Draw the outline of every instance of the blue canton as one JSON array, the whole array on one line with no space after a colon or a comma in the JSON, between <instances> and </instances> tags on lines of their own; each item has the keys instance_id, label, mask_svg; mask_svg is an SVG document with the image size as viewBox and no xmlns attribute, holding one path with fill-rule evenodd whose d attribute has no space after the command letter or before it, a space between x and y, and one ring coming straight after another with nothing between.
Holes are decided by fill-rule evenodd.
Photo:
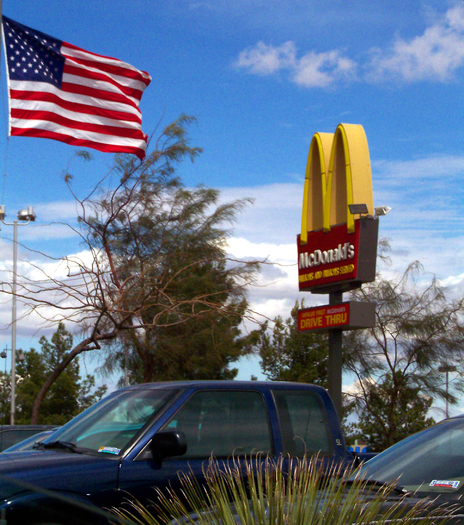
<instances>
[{"instance_id":1,"label":"blue canton","mask_svg":"<svg viewBox=\"0 0 464 525\"><path fill-rule=\"evenodd\" d=\"M61 88L65 58L60 53L62 41L18 23L3 16L4 33L9 75L11 80L17 80L45 82Z\"/></svg>"}]
</instances>

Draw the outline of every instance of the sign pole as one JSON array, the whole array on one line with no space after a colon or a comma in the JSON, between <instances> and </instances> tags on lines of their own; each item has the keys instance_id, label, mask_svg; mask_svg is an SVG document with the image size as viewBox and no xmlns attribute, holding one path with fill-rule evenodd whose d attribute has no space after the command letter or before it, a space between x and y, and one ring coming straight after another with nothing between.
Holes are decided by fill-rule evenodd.
<instances>
[{"instance_id":1,"label":"sign pole","mask_svg":"<svg viewBox=\"0 0 464 525\"><path fill-rule=\"evenodd\" d=\"M329 342L328 371L328 390L334 404L337 413L341 418L342 400L342 353L343 333L343 329L331 329L328 334ZM339 291L334 291L329 294L329 302L330 306L336 305L342 303L343 293Z\"/></svg>"},{"instance_id":2,"label":"sign pole","mask_svg":"<svg viewBox=\"0 0 464 525\"><path fill-rule=\"evenodd\" d=\"M306 167L302 209L301 232L297 237L298 255L298 274L299 290L319 294L329 294L330 305L298 310L298 330L329 331L328 380L328 389L339 417L342 411L342 347L344 330L368 328L375 326L375 305L352 301L342 303L343 293L358 289L365 283L375 281L378 237L378 220L376 216L373 201L372 178L367 139L362 125L350 124L339 124L334 133L316 133L311 140Z\"/></svg>"}]
</instances>

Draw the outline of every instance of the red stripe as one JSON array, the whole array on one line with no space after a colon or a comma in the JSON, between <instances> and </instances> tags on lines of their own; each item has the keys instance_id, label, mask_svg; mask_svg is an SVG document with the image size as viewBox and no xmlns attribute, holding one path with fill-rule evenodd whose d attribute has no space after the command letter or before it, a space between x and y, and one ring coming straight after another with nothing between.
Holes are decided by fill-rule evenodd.
<instances>
[{"instance_id":1,"label":"red stripe","mask_svg":"<svg viewBox=\"0 0 464 525\"><path fill-rule=\"evenodd\" d=\"M100 58L109 60L113 60L121 63L124 64L121 60L113 57L110 57L94 53L69 43L63 41L62 46L68 47L75 50ZM143 71L139 71L148 78L144 78L144 81L149 83L150 81L150 76L147 72ZM61 53L64 55L61 49Z\"/></svg>"},{"instance_id":2,"label":"red stripe","mask_svg":"<svg viewBox=\"0 0 464 525\"><path fill-rule=\"evenodd\" d=\"M111 136L115 136L143 140L144 136L141 130L136 130L128 128L104 125L105 124L95 124L87 123L67 118L52 112L46 111L37 111L12 108L10 117L25 120L36 120L47 121L55 123L71 129L75 129L103 134Z\"/></svg>"},{"instance_id":3,"label":"red stripe","mask_svg":"<svg viewBox=\"0 0 464 525\"><path fill-rule=\"evenodd\" d=\"M143 92L142 90L132 88L122 85L112 78L102 73L100 73L86 69L84 69L70 65L68 62L65 62L63 72L69 74L78 76L82 78L86 78L94 80L101 81L108 83L118 88L122 92L128 96L135 98L139 101L141 99Z\"/></svg>"},{"instance_id":4,"label":"red stripe","mask_svg":"<svg viewBox=\"0 0 464 525\"><path fill-rule=\"evenodd\" d=\"M95 116L130 122L135 122L141 124L141 118L134 114L121 111L111 110L108 109L70 101L61 99L58 95L52 93L46 92L11 90L10 93L10 98L19 100L36 101L53 103L62 108L84 114L95 115Z\"/></svg>"},{"instance_id":5,"label":"red stripe","mask_svg":"<svg viewBox=\"0 0 464 525\"><path fill-rule=\"evenodd\" d=\"M140 160L143 160L145 153L144 149L129 146L117 145L110 145L83 139L78 139L68 135L44 130L16 128L12 126L11 131L11 135L44 138L57 140L72 145L82 147L89 147L103 152L116 153L120 152L125 153L129 153L137 155Z\"/></svg>"},{"instance_id":6,"label":"red stripe","mask_svg":"<svg viewBox=\"0 0 464 525\"><path fill-rule=\"evenodd\" d=\"M89 67L98 69L107 73L111 75L116 75L135 80L142 82L147 86L150 84L150 80L140 74L139 70L130 69L123 67L125 64L121 62L122 66L120 66L109 64L104 63L89 59L85 59L78 57L68 55L62 51L62 55L69 61L75 62Z\"/></svg>"},{"instance_id":7,"label":"red stripe","mask_svg":"<svg viewBox=\"0 0 464 525\"><path fill-rule=\"evenodd\" d=\"M63 82L61 88L62 91L64 92L82 95L96 98L102 100L107 100L111 102L117 102L129 105L137 110L138 113L141 113L140 109L136 103L122 94L100 90L77 84L67 82Z\"/></svg>"}]
</instances>

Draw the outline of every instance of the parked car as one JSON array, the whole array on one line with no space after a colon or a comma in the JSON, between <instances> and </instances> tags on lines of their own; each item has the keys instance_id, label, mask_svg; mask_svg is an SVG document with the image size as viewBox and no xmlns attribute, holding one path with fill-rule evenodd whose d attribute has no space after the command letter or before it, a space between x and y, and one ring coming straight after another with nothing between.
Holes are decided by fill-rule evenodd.
<instances>
[{"instance_id":1,"label":"parked car","mask_svg":"<svg viewBox=\"0 0 464 525\"><path fill-rule=\"evenodd\" d=\"M381 485L387 482L396 482L397 492L410 496L411 500L419 498L433 499L435 506L448 503L457 505L460 509L453 521L464 525L464 416L457 416L443 421L403 440L377 455L362 466L359 473L369 479L372 484Z\"/></svg>"},{"instance_id":2,"label":"parked car","mask_svg":"<svg viewBox=\"0 0 464 525\"><path fill-rule=\"evenodd\" d=\"M45 438L50 436L58 427L56 428L39 432L36 434L34 434L2 451L4 453L18 452L28 450L32 450L35 444L43 441Z\"/></svg>"},{"instance_id":3,"label":"parked car","mask_svg":"<svg viewBox=\"0 0 464 525\"><path fill-rule=\"evenodd\" d=\"M41 496L23 489L19 491L11 484L0 483L0 513L4 513L8 523L29 523L33 506L33 523L49 522L70 524L71 517L78 520L76 511L65 520L56 514L61 506L49 502L54 493L102 508L119 507L130 495L143 503L155 497L153 487L179 489L178 472L192 472L198 481L202 481L204 464L212 455L226 463L232 460L232 456L255 457L259 455L302 457L306 453L319 452L322 465L341 464L351 465L356 457L347 450L339 421L332 402L326 390L313 385L276 382L196 381L192 382L171 382L131 386L109 395L56 431L31 451L0 454L0 476L6 476L12 481L30 484L47 492ZM62 512L66 515L64 502Z\"/></svg>"},{"instance_id":4,"label":"parked car","mask_svg":"<svg viewBox=\"0 0 464 525\"><path fill-rule=\"evenodd\" d=\"M1 452L27 438L45 430L55 429L57 425L0 425L0 452Z\"/></svg>"}]
</instances>

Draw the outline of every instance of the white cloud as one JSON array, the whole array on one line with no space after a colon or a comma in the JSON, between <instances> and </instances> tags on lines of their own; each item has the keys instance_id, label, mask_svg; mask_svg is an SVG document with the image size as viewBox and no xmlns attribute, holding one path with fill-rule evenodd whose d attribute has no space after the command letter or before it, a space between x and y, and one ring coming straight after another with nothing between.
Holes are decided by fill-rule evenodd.
<instances>
[{"instance_id":1,"label":"white cloud","mask_svg":"<svg viewBox=\"0 0 464 525\"><path fill-rule=\"evenodd\" d=\"M288 70L294 83L307 87L326 87L340 80L354 78L356 67L355 61L343 56L339 50L332 50L327 52L317 53L312 51L297 59L297 48L294 42L289 41L277 47L260 42L255 46L241 52L234 66L246 69L251 73L261 75L269 75L284 70Z\"/></svg>"},{"instance_id":2,"label":"white cloud","mask_svg":"<svg viewBox=\"0 0 464 525\"><path fill-rule=\"evenodd\" d=\"M399 78L409 82L413 81L430 80L446 81L450 79L456 70L464 65L464 8L459 5L450 9L431 26L426 29L423 34L407 41L398 37L387 52L379 50L373 51L372 61L369 65L370 72L367 76L368 80L377 81Z\"/></svg>"},{"instance_id":3,"label":"white cloud","mask_svg":"<svg viewBox=\"0 0 464 525\"><path fill-rule=\"evenodd\" d=\"M282 69L291 69L295 67L296 61L296 55L297 51L294 43L290 41L276 47L266 44L263 42L258 42L255 47L249 48L241 52L235 66L241 68L245 68L249 69L251 73L262 75L266 75L274 73Z\"/></svg>"},{"instance_id":4,"label":"white cloud","mask_svg":"<svg viewBox=\"0 0 464 525\"><path fill-rule=\"evenodd\" d=\"M319 51L312 50L299 57L296 42L289 41L279 46L273 46L261 41L241 52L235 64L237 68L246 69L250 74L269 75L284 71L288 73L290 82L309 88L324 88L342 81L354 81L362 79L373 83L399 81L409 82L426 81L436 81L443 82L452 79L456 71L464 66L464 6L457 4L442 15L436 16L422 34L406 40L399 35L386 49L375 48L366 50L364 62L347 56L345 51L338 49Z\"/></svg>"}]
</instances>

